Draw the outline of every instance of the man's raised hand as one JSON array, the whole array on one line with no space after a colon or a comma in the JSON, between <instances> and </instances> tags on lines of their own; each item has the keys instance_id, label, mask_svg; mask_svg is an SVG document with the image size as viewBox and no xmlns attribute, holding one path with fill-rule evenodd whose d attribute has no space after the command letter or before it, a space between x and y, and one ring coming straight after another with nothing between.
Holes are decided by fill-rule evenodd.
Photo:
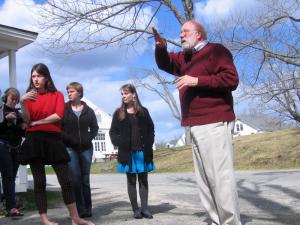
<instances>
[{"instance_id":1,"label":"man's raised hand","mask_svg":"<svg viewBox=\"0 0 300 225\"><path fill-rule=\"evenodd\" d=\"M152 29L154 36L156 46L161 48L165 48L167 47L167 43L165 39L161 36L155 27L152 27Z\"/></svg>"}]
</instances>

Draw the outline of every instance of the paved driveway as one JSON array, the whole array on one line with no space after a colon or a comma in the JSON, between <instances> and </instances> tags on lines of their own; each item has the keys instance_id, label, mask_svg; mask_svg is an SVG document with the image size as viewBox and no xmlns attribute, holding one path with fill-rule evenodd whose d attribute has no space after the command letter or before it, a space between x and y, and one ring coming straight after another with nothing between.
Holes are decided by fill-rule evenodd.
<instances>
[{"instance_id":1,"label":"paved driveway","mask_svg":"<svg viewBox=\"0 0 300 225\"><path fill-rule=\"evenodd\" d=\"M201 205L198 194L195 178L193 173L175 173L170 174L149 174L149 180L150 194L149 199L150 209L154 215L154 219L150 220L144 219L139 220L133 219L127 195L126 184L126 176L118 174L108 175L91 175L93 206L94 204L92 220L97 224L110 225L124 224L125 225L141 225L145 224L154 225L204 225L208 223L207 216ZM290 171L256 172L246 172L240 171L236 173L240 204L242 223L248 225L300 225L300 170L288 170ZM39 224L39 217L37 212L27 213L24 218L15 221L5 218L0 219L0 225L26 225ZM68 213L66 209L63 205L59 205L54 209L50 209L48 212L50 219L57 221L61 225L69 225ZM47 176L47 186L48 190L59 190L55 176Z\"/></svg>"}]
</instances>

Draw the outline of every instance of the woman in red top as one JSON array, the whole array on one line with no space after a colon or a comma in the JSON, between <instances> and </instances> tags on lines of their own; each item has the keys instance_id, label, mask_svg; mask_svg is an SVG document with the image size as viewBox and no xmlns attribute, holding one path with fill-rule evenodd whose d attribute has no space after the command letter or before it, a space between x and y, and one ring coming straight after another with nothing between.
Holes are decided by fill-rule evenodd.
<instances>
[{"instance_id":1,"label":"woman in red top","mask_svg":"<svg viewBox=\"0 0 300 225\"><path fill-rule=\"evenodd\" d=\"M29 164L31 169L34 181L34 190L36 203L40 214L42 225L59 225L56 223L50 222L47 215L46 182L45 165L51 165L55 171L59 182L61 186L64 201L69 211L72 221L72 225L92 225L94 223L81 219L78 215L70 178L68 175L68 165L69 157L61 138L61 130L60 121L64 114L64 99L63 94L56 89L46 65L40 63L33 66L31 72L30 83L26 94L22 96L20 101L23 119L27 122L28 126L24 143L22 145L18 161L24 165Z\"/></svg>"}]
</instances>

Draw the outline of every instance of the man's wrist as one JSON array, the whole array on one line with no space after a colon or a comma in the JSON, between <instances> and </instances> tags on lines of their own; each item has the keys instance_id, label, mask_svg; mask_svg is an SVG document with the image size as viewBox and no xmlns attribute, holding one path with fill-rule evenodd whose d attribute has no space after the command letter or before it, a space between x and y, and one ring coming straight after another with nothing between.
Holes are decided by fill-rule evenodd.
<instances>
[{"instance_id":1,"label":"man's wrist","mask_svg":"<svg viewBox=\"0 0 300 225\"><path fill-rule=\"evenodd\" d=\"M192 85L197 86L198 84L198 79L199 81L198 77L195 77L194 80L194 84Z\"/></svg>"}]
</instances>

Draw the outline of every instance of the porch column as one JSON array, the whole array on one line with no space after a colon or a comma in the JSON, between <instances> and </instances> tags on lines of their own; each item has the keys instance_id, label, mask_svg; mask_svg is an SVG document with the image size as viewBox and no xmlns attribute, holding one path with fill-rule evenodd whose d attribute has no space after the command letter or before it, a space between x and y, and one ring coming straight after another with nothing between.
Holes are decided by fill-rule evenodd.
<instances>
[{"instance_id":1,"label":"porch column","mask_svg":"<svg viewBox=\"0 0 300 225\"><path fill-rule=\"evenodd\" d=\"M16 192L26 192L27 188L28 181L27 172L27 167L25 166L20 165L16 179ZM8 57L9 55L9 86L17 88L16 77L16 50L12 49L10 49L9 52Z\"/></svg>"},{"instance_id":2,"label":"porch column","mask_svg":"<svg viewBox=\"0 0 300 225\"><path fill-rule=\"evenodd\" d=\"M16 87L16 50L12 49L10 50L9 51L9 83L10 87Z\"/></svg>"}]
</instances>

